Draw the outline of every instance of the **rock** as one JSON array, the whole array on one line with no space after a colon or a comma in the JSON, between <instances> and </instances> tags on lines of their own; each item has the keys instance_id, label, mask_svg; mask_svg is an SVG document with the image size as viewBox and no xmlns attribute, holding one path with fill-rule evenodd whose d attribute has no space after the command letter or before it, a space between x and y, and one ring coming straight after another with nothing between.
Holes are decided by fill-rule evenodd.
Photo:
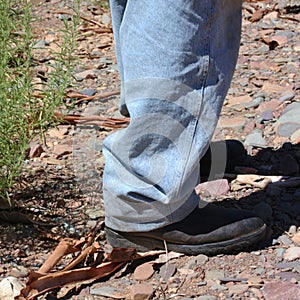
<instances>
[{"instance_id":1,"label":"rock","mask_svg":"<svg viewBox=\"0 0 300 300\"><path fill-rule=\"evenodd\" d=\"M23 287L21 283L19 282L17 278L13 277L8 277L0 281L0 299L3 300L11 300L15 299L15 297L19 295Z\"/></svg>"},{"instance_id":2,"label":"rock","mask_svg":"<svg viewBox=\"0 0 300 300\"><path fill-rule=\"evenodd\" d=\"M269 93L282 93L286 91L287 89L288 88L275 84L271 83L268 81L267 81L263 84L262 91Z\"/></svg>"},{"instance_id":3,"label":"rock","mask_svg":"<svg viewBox=\"0 0 300 300\"><path fill-rule=\"evenodd\" d=\"M206 295L202 295L204 296L200 296L194 299L198 300L217 300L218 298L214 296Z\"/></svg>"},{"instance_id":4,"label":"rock","mask_svg":"<svg viewBox=\"0 0 300 300\"><path fill-rule=\"evenodd\" d=\"M143 300L150 299L154 291L152 285L148 284L135 284L130 287L130 291L131 299L134 300Z\"/></svg>"},{"instance_id":5,"label":"rock","mask_svg":"<svg viewBox=\"0 0 300 300\"><path fill-rule=\"evenodd\" d=\"M297 232L297 227L295 225L291 225L288 232L291 234L295 235ZM299 233L299 241L300 239L300 231Z\"/></svg>"},{"instance_id":6,"label":"rock","mask_svg":"<svg viewBox=\"0 0 300 300\"><path fill-rule=\"evenodd\" d=\"M295 96L295 93L293 92L289 93L284 95L279 98L279 102L282 103L287 101L291 101Z\"/></svg>"},{"instance_id":7,"label":"rock","mask_svg":"<svg viewBox=\"0 0 300 300\"><path fill-rule=\"evenodd\" d=\"M300 139L300 128L296 130L291 136L291 142L294 143L299 143Z\"/></svg>"},{"instance_id":8,"label":"rock","mask_svg":"<svg viewBox=\"0 0 300 300\"><path fill-rule=\"evenodd\" d=\"M43 147L39 144L35 144L31 146L29 152L29 156L31 159L34 158L40 157L41 155L44 151Z\"/></svg>"},{"instance_id":9,"label":"rock","mask_svg":"<svg viewBox=\"0 0 300 300\"><path fill-rule=\"evenodd\" d=\"M151 278L154 273L153 264L153 262L148 262L138 266L135 270L133 275L135 280L146 280L150 278Z\"/></svg>"},{"instance_id":10,"label":"rock","mask_svg":"<svg viewBox=\"0 0 300 300\"><path fill-rule=\"evenodd\" d=\"M263 139L261 131L257 131L259 130L255 131L254 131L248 135L246 137L244 144L247 146L253 146L261 148L266 148L267 146L267 142Z\"/></svg>"},{"instance_id":11,"label":"rock","mask_svg":"<svg viewBox=\"0 0 300 300\"><path fill-rule=\"evenodd\" d=\"M97 90L95 89L82 89L84 90L80 90L79 93L85 95L90 96L94 96L97 92Z\"/></svg>"},{"instance_id":12,"label":"rock","mask_svg":"<svg viewBox=\"0 0 300 300\"><path fill-rule=\"evenodd\" d=\"M190 259L185 266L186 269L195 269L197 267L202 266L209 260L208 256L201 254L199 254L199 255Z\"/></svg>"},{"instance_id":13,"label":"rock","mask_svg":"<svg viewBox=\"0 0 300 300\"><path fill-rule=\"evenodd\" d=\"M93 79L97 78L97 74L96 74L95 70L86 70L75 74L74 76L77 82L78 81L83 81L85 79Z\"/></svg>"},{"instance_id":14,"label":"rock","mask_svg":"<svg viewBox=\"0 0 300 300\"><path fill-rule=\"evenodd\" d=\"M164 264L160 269L160 271L159 273L164 282L167 282L169 278L173 276L176 273L177 269L176 265L172 263L170 264L166 263L168 264Z\"/></svg>"},{"instance_id":15,"label":"rock","mask_svg":"<svg viewBox=\"0 0 300 300\"><path fill-rule=\"evenodd\" d=\"M288 261L293 261L300 258L300 247L294 246L296 247L291 247L286 250L284 254L284 259Z\"/></svg>"},{"instance_id":16,"label":"rock","mask_svg":"<svg viewBox=\"0 0 300 300\"><path fill-rule=\"evenodd\" d=\"M90 208L85 211L85 213L91 220L95 220L100 218L103 217L104 219L105 215L104 211L98 208Z\"/></svg>"},{"instance_id":17,"label":"rock","mask_svg":"<svg viewBox=\"0 0 300 300\"><path fill-rule=\"evenodd\" d=\"M217 127L222 129L223 128L230 128L234 130L238 131L242 130L246 122L246 118L238 116L236 117L224 118L220 118L218 123Z\"/></svg>"},{"instance_id":18,"label":"rock","mask_svg":"<svg viewBox=\"0 0 300 300\"><path fill-rule=\"evenodd\" d=\"M278 240L280 243L286 246L288 246L292 244L292 242L290 238L286 235L283 235L279 237Z\"/></svg>"},{"instance_id":19,"label":"rock","mask_svg":"<svg viewBox=\"0 0 300 300\"><path fill-rule=\"evenodd\" d=\"M68 125L60 125L54 128L50 128L47 132L47 136L48 135L53 138L56 138L61 139L65 138L65 137L68 132L70 128L70 126Z\"/></svg>"},{"instance_id":20,"label":"rock","mask_svg":"<svg viewBox=\"0 0 300 300\"><path fill-rule=\"evenodd\" d=\"M18 266L13 268L12 268L10 272L9 273L12 277L21 278L25 277L27 276L29 272L28 272L27 268L26 268L22 266Z\"/></svg>"},{"instance_id":21,"label":"rock","mask_svg":"<svg viewBox=\"0 0 300 300\"><path fill-rule=\"evenodd\" d=\"M292 238L293 243L295 243L295 244L300 246L300 232L297 232Z\"/></svg>"},{"instance_id":22,"label":"rock","mask_svg":"<svg viewBox=\"0 0 300 300\"><path fill-rule=\"evenodd\" d=\"M228 96L228 104L226 104L230 107L238 104L247 103L251 102L252 98L247 94L245 95L244 95L236 97Z\"/></svg>"},{"instance_id":23,"label":"rock","mask_svg":"<svg viewBox=\"0 0 300 300\"><path fill-rule=\"evenodd\" d=\"M248 289L248 285L246 284L236 284L234 285L229 287L228 292L232 295L237 294L237 295L245 293Z\"/></svg>"},{"instance_id":24,"label":"rock","mask_svg":"<svg viewBox=\"0 0 300 300\"><path fill-rule=\"evenodd\" d=\"M196 187L196 191L198 194L202 194L210 196L213 196L224 195L228 193L230 189L227 179L220 179L218 180L210 181L202 183L201 183Z\"/></svg>"},{"instance_id":25,"label":"rock","mask_svg":"<svg viewBox=\"0 0 300 300\"><path fill-rule=\"evenodd\" d=\"M91 295L94 295L106 297L113 299L122 299L126 298L127 294L122 290L120 290L116 288L105 286L101 287L91 287L90 292Z\"/></svg>"},{"instance_id":26,"label":"rock","mask_svg":"<svg viewBox=\"0 0 300 300\"><path fill-rule=\"evenodd\" d=\"M66 144L58 144L53 147L53 151L52 151L56 156L56 158L58 158L65 155L70 154L72 153L73 149L72 145Z\"/></svg>"},{"instance_id":27,"label":"rock","mask_svg":"<svg viewBox=\"0 0 300 300\"><path fill-rule=\"evenodd\" d=\"M265 300L281 300L285 299L292 300L299 300L300 298L300 286L296 284L294 284L287 282L276 281L274 282L266 283L262 289L263 295L265 298Z\"/></svg>"},{"instance_id":28,"label":"rock","mask_svg":"<svg viewBox=\"0 0 300 300\"><path fill-rule=\"evenodd\" d=\"M293 122L285 122L283 123L278 125L278 127L276 127L276 132L281 136L285 137L289 137L293 136L294 133L300 129L300 124ZM295 139L295 136L294 137Z\"/></svg>"},{"instance_id":29,"label":"rock","mask_svg":"<svg viewBox=\"0 0 300 300\"><path fill-rule=\"evenodd\" d=\"M207 279L205 280L213 279L211 280L216 280L216 279L218 280L225 277L225 275L223 271L215 270L211 270L207 272L205 278Z\"/></svg>"}]
</instances>

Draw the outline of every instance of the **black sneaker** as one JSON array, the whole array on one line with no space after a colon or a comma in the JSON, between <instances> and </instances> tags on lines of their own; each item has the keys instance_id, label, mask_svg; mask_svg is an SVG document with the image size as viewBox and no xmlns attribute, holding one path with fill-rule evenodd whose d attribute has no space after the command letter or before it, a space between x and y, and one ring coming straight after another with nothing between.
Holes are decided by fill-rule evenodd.
<instances>
[{"instance_id":1,"label":"black sneaker","mask_svg":"<svg viewBox=\"0 0 300 300\"><path fill-rule=\"evenodd\" d=\"M125 232L119 231L106 227L106 233L108 241L114 248L135 248L139 251L147 251L157 249L165 249L165 243L168 250L191 255L199 254L214 255L224 253L234 253L238 251L247 250L251 247L256 244L265 236L266 226L263 221L251 212L242 210L221 207L210 203L202 208L198 207L189 215L181 221L153 231L145 232Z\"/></svg>"}]
</instances>

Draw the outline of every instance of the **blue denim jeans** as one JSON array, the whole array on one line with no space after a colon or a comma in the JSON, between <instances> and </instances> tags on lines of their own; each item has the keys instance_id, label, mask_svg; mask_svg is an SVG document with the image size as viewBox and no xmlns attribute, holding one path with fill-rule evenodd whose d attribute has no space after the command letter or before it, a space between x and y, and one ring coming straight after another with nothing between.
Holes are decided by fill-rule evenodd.
<instances>
[{"instance_id":1,"label":"blue denim jeans","mask_svg":"<svg viewBox=\"0 0 300 300\"><path fill-rule=\"evenodd\" d=\"M206 151L216 126L222 106L234 72L239 49L241 22L241 0L111 0L111 8L117 59L121 80L121 98L120 111L125 115L130 115L131 121L128 127L112 134L104 141L103 150L106 160L103 181L103 189L107 226L120 231L147 231L159 228L181 220L191 213L199 203L199 199L194 190L199 180L199 161Z\"/></svg>"}]
</instances>

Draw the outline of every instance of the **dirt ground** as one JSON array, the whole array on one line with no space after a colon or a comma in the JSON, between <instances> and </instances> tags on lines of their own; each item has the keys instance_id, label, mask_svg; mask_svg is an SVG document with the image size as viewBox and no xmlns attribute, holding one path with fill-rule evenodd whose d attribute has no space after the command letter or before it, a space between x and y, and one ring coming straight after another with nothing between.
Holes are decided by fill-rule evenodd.
<instances>
[{"instance_id":1,"label":"dirt ground","mask_svg":"<svg viewBox=\"0 0 300 300\"><path fill-rule=\"evenodd\" d=\"M129 263L121 270L94 282L75 287L63 296L57 289L37 297L37 299L128 299L294 299L300 299L300 134L299 59L300 47L299 36L300 4L296 1L278 1L253 2L243 3L243 28L239 58L235 74L223 108L214 139L236 139L244 143L248 158L232 172L223 178L198 187L202 199L224 206L255 210L268 225L268 234L262 244L247 252L209 257L204 255L194 256L176 256L167 263L153 262L159 255ZM74 71L75 83L70 89L66 101L75 103L74 109L69 113L92 118L93 123L63 124L48 130L42 143L37 136L30 146L31 151L24 163L22 175L11 196L15 206L13 210L5 209L0 210L0 279L12 277L22 284L27 283L29 270L37 271L63 238L77 239L87 235L96 224L104 220L104 212L101 183L104 164L101 148L104 138L112 132L126 125L128 120L124 119L118 111L120 82L116 63L111 26L110 12L104 1L83 1L80 12L82 17L77 52L78 62ZM36 72L47 74L47 66L51 60L51 53L47 49L54 49L60 38L59 30L64 27L62 20L66 18L71 22L70 7L74 1L47 0L32 0L34 19L33 25L36 43L46 46L42 49L36 48ZM101 247L108 248L103 230L98 232L97 239Z\"/></svg>"}]
</instances>

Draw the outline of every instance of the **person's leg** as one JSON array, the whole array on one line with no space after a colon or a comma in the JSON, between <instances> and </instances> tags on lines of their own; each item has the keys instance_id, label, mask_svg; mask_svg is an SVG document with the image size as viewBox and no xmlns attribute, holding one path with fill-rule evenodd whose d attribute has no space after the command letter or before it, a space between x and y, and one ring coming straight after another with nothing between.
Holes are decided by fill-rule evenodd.
<instances>
[{"instance_id":1,"label":"person's leg","mask_svg":"<svg viewBox=\"0 0 300 300\"><path fill-rule=\"evenodd\" d=\"M107 228L123 232L147 232L179 222L192 213L198 205L199 200L193 189L199 178L199 160L206 151L216 125L223 101L230 83L238 55L241 14L241 0L207 0L201 1L187 0L151 0L128 0L122 7L121 15L113 17L121 26L114 25L118 52L118 60L121 64L121 76L123 84L122 95L131 117L130 127L110 135L105 141L103 149L106 159L106 163L103 181ZM199 215L191 217L197 221L204 231L208 230L204 217ZM223 217L227 224L241 218L229 220L227 212ZM112 13L119 13L113 6Z\"/></svg>"}]
</instances>

